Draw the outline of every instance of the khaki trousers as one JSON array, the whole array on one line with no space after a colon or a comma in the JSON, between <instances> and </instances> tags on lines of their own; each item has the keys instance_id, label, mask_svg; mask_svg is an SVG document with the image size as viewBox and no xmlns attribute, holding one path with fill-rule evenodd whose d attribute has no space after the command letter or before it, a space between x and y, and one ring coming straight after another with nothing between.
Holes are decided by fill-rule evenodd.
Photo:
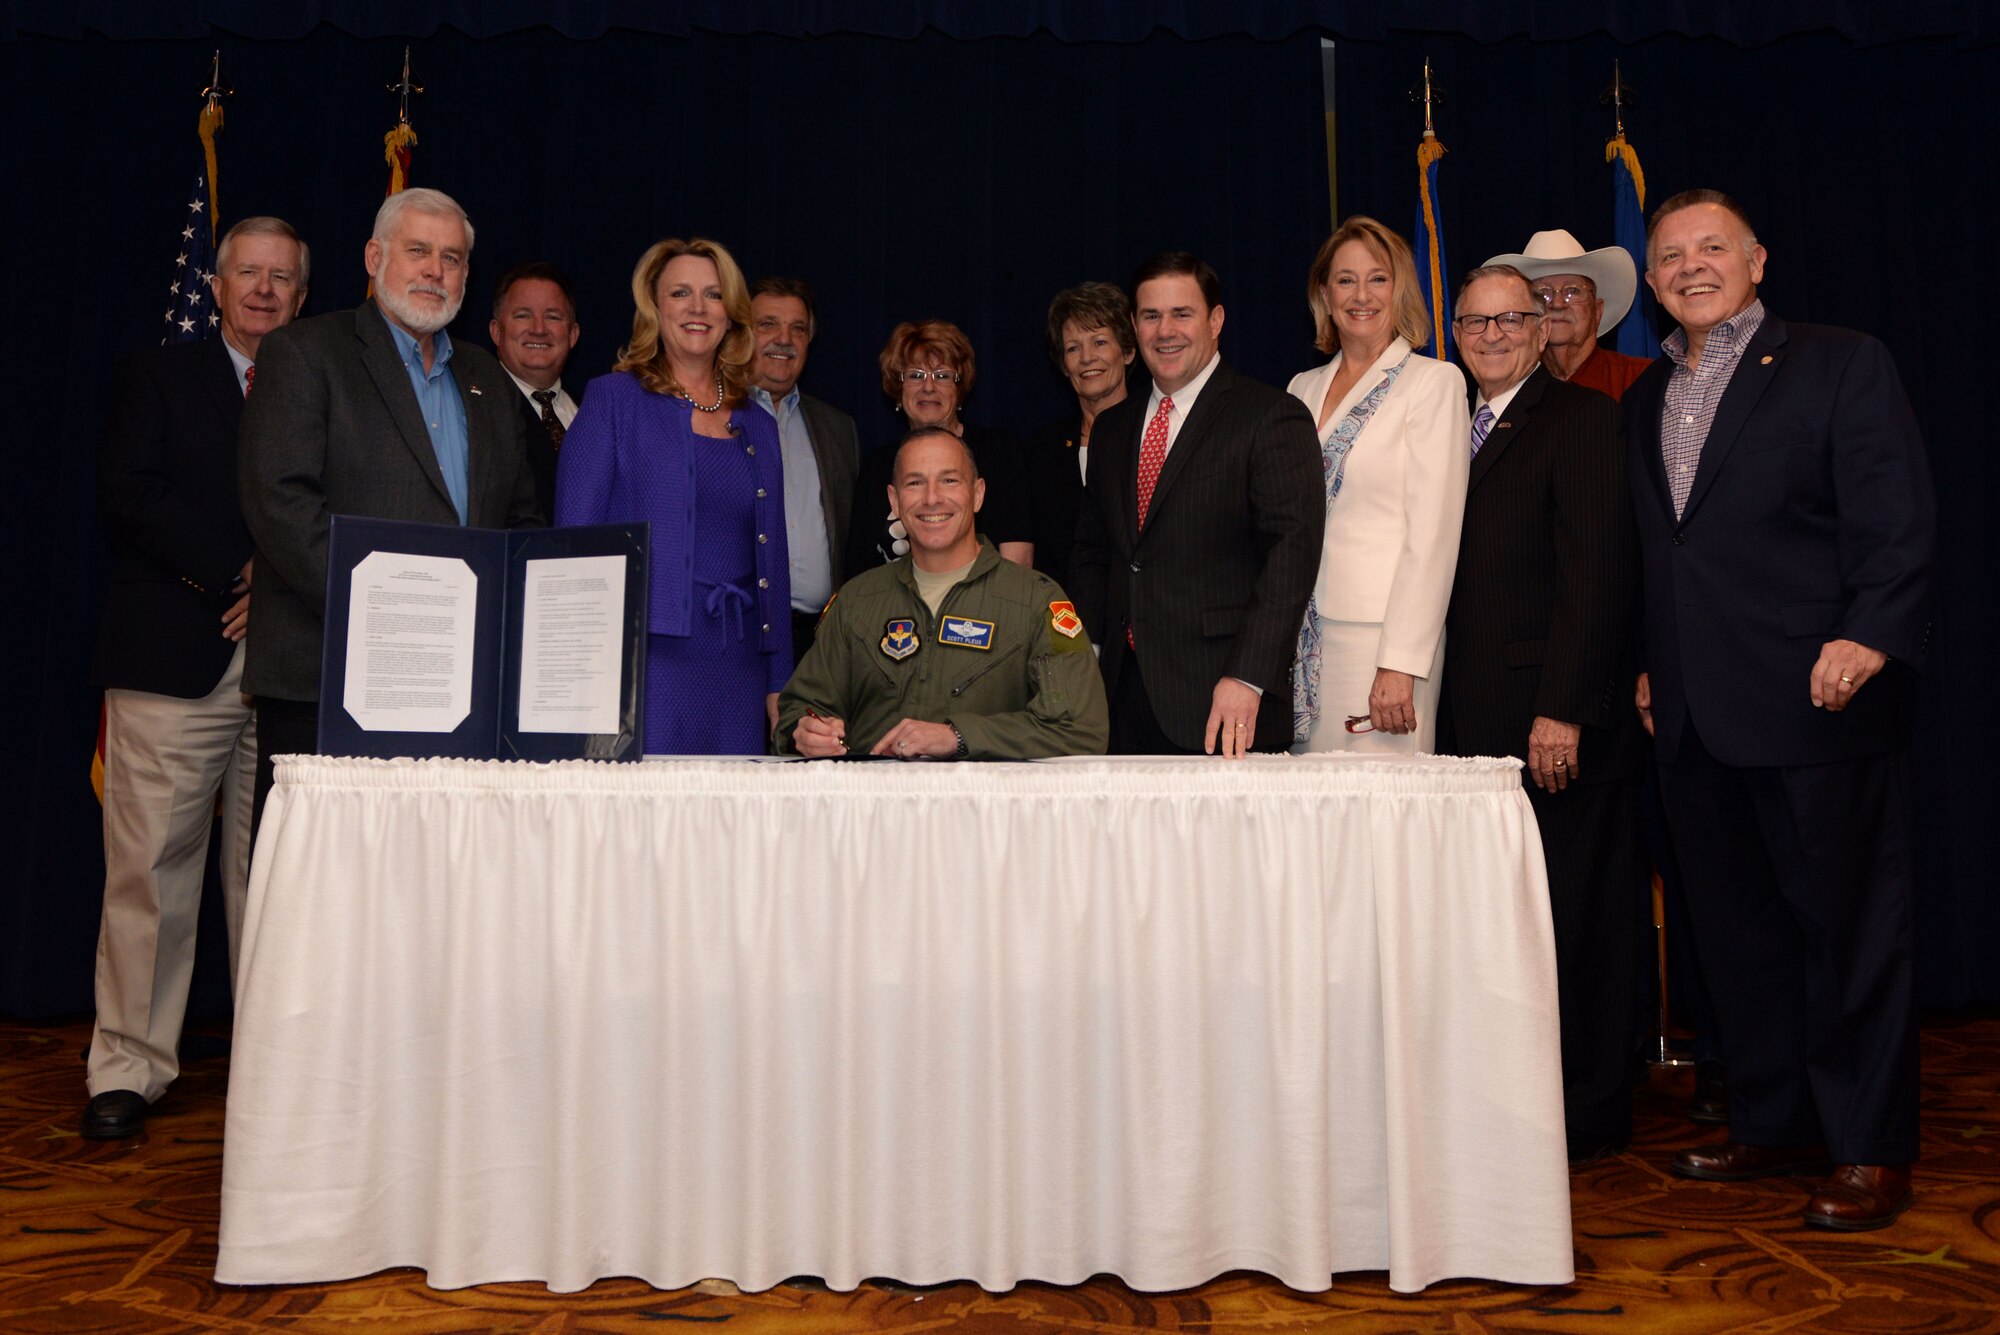
<instances>
[{"instance_id":1,"label":"khaki trousers","mask_svg":"<svg viewBox=\"0 0 2000 1335\"><path fill-rule=\"evenodd\" d=\"M178 1045L188 999L211 822L221 797L221 867L232 980L246 902L256 743L252 708L240 690L245 648L239 643L222 679L206 697L192 700L132 690L107 690L103 819L106 880L95 978L96 1022L88 1062L87 1087L92 1096L111 1090L133 1090L153 1102L179 1073Z\"/></svg>"}]
</instances>

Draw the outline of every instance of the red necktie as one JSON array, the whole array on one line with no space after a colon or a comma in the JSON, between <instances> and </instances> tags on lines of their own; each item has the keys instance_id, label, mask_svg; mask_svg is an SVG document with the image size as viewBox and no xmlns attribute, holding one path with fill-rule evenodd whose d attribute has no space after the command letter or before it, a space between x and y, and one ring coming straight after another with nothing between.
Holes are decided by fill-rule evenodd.
<instances>
[{"instance_id":1,"label":"red necktie","mask_svg":"<svg viewBox=\"0 0 2000 1335\"><path fill-rule=\"evenodd\" d=\"M1137 516L1142 531L1146 522L1151 498L1167 452L1168 418L1173 406L1171 396L1163 396L1155 415L1148 424L1143 437L1137 477Z\"/></svg>"},{"instance_id":2,"label":"red necktie","mask_svg":"<svg viewBox=\"0 0 2000 1335\"><path fill-rule=\"evenodd\" d=\"M1173 405L1170 396L1163 396L1155 415L1149 422L1143 436L1137 476L1137 515L1139 527L1143 531L1147 518L1151 498L1167 452L1168 417ZM1125 634L1128 648L1136 649L1131 628L1128 622Z\"/></svg>"},{"instance_id":3,"label":"red necktie","mask_svg":"<svg viewBox=\"0 0 2000 1335\"><path fill-rule=\"evenodd\" d=\"M245 383L244 394L246 399L254 386L255 370L254 364L246 367L245 374Z\"/></svg>"}]
</instances>

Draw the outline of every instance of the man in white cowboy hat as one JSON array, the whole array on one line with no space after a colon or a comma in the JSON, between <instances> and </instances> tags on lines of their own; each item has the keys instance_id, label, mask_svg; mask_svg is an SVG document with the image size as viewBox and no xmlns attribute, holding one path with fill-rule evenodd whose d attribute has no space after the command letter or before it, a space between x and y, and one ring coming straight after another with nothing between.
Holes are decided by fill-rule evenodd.
<instances>
[{"instance_id":1,"label":"man in white cowboy hat","mask_svg":"<svg viewBox=\"0 0 2000 1335\"><path fill-rule=\"evenodd\" d=\"M1630 253L1615 245L1586 252L1568 230L1556 229L1534 233L1523 253L1495 255L1485 265L1511 265L1528 276L1534 295L1545 312L1542 325L1547 341L1541 362L1554 378L1603 392L1617 401L1653 359L1626 356L1598 343L1629 313L1637 290L1637 274Z\"/></svg>"}]
</instances>

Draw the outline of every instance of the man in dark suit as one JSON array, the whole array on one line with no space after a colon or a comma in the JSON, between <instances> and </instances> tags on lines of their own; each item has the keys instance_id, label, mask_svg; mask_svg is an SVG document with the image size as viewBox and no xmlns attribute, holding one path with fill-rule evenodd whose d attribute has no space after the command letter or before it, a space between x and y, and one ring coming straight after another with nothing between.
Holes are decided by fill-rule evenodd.
<instances>
[{"instance_id":1,"label":"man in dark suit","mask_svg":"<svg viewBox=\"0 0 2000 1335\"><path fill-rule=\"evenodd\" d=\"M1173 251L1148 260L1133 277L1133 307L1140 352L1152 377L1151 392L1106 409L1096 424L1072 571L1071 594L1100 653L1112 712L1112 753L1171 754L1285 750L1291 745L1290 670L1300 624L1318 572L1325 522L1320 452L1310 415L1296 398L1231 371L1217 352L1224 316L1216 271L1192 255Z\"/></svg>"},{"instance_id":2,"label":"man in dark suit","mask_svg":"<svg viewBox=\"0 0 2000 1335\"><path fill-rule=\"evenodd\" d=\"M1458 346L1473 383L1473 454L1458 558L1447 617L1437 740L1439 753L1520 757L1545 853L1556 947L1566 1127L1571 1161L1585 1162L1625 1147L1631 1132L1630 1038L1637 958L1628 948L1638 923L1646 876L1637 833L1635 795L1644 741L1624 698L1625 657L1637 596L1636 552L1615 404L1602 393L1558 381L1543 366L1542 307L1520 269L1495 264L1468 273L1455 301Z\"/></svg>"},{"instance_id":3,"label":"man in dark suit","mask_svg":"<svg viewBox=\"0 0 2000 1335\"><path fill-rule=\"evenodd\" d=\"M87 1139L133 1136L179 1070L177 1050L190 984L211 824L221 798L221 878L232 966L245 902L256 731L242 683L253 551L235 487L236 432L265 336L294 320L306 295L310 254L290 225L273 217L253 217L235 224L221 240L212 288L219 338L151 349L127 361L116 383L99 455L100 494L108 557L108 578L97 647L97 674L105 690L104 820L106 883L95 979L96 1021L86 1073L90 1099L80 1129Z\"/></svg>"},{"instance_id":4,"label":"man in dark suit","mask_svg":"<svg viewBox=\"0 0 2000 1335\"><path fill-rule=\"evenodd\" d=\"M1729 1142L1676 1156L1678 1175L1723 1182L1838 1167L1808 1201L1806 1224L1844 1230L1885 1227L1907 1207L1918 1136L1906 741L1916 668L1926 649L1936 510L1925 451L1887 349L1856 331L1781 322L1756 299L1766 255L1740 205L1705 189L1666 200L1649 222L1647 281L1679 329L1626 397L1628 468L1642 553L1646 660L1637 700L1655 734L1662 790L1712 991L1731 1085Z\"/></svg>"},{"instance_id":5,"label":"man in dark suit","mask_svg":"<svg viewBox=\"0 0 2000 1335\"><path fill-rule=\"evenodd\" d=\"M257 554L254 604L258 632L250 641L244 687L255 696L259 737L257 815L270 785L272 756L316 749L329 525L333 513L489 528L540 524L518 397L493 356L444 332L462 303L474 231L460 206L441 191L414 188L391 196L381 206L363 256L376 296L354 309L304 320L266 340L259 389L247 402L239 434L239 495Z\"/></svg>"},{"instance_id":6,"label":"man in dark suit","mask_svg":"<svg viewBox=\"0 0 2000 1335\"><path fill-rule=\"evenodd\" d=\"M845 579L844 560L859 463L858 432L851 416L798 389L811 343L816 334L816 306L810 286L802 278L764 277L751 288L754 344L751 398L777 419L783 456L786 518L791 582L794 662L802 662L814 639L821 612Z\"/></svg>"},{"instance_id":7,"label":"man in dark suit","mask_svg":"<svg viewBox=\"0 0 2000 1335\"><path fill-rule=\"evenodd\" d=\"M507 270L497 282L489 331L498 359L520 393L520 409L526 422L526 449L535 480L538 506L545 517L553 517L557 461L562 440L578 409L577 400L566 391L561 376L579 335L573 293L567 278L552 264L535 260Z\"/></svg>"}]
</instances>

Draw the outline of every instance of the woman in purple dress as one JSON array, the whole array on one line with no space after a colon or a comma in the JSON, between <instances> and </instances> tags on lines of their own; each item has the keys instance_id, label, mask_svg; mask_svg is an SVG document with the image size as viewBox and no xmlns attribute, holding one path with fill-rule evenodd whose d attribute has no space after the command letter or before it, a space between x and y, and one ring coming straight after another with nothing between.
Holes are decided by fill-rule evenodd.
<instances>
[{"instance_id":1,"label":"woman in purple dress","mask_svg":"<svg viewBox=\"0 0 2000 1335\"><path fill-rule=\"evenodd\" d=\"M767 750L777 697L792 669L789 578L780 445L774 419L745 398L753 343L746 283L729 253L715 241L659 241L642 256L633 273L634 328L611 373L592 382L560 451L555 521L560 525L648 522L651 527L649 626L644 733L647 754L761 754Z\"/></svg>"}]
</instances>

